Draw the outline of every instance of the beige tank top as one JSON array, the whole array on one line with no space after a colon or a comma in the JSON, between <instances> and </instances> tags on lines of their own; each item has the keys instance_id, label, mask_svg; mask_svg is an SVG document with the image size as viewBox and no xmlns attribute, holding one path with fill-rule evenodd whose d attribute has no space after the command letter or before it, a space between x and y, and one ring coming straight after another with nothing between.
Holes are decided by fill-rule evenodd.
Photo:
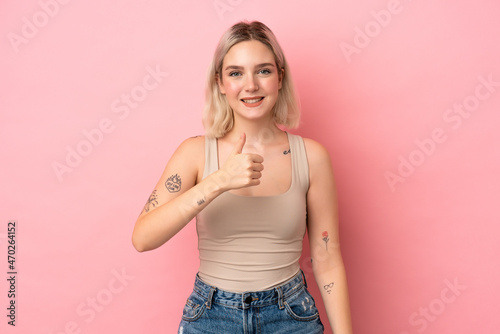
<instances>
[{"instance_id":1,"label":"beige tank top","mask_svg":"<svg viewBox=\"0 0 500 334\"><path fill-rule=\"evenodd\" d=\"M303 138L287 133L290 146L292 167L292 180L290 188L285 193L274 196L243 196L225 192L215 199L197 215L196 221L200 262L199 277L208 284L223 290L235 292L258 291L269 289L281 284L294 276L300 270L299 261L302 251L302 243L306 228L306 195L309 185L309 171ZM217 139L205 137L205 166L203 178L219 169Z\"/></svg>"}]
</instances>

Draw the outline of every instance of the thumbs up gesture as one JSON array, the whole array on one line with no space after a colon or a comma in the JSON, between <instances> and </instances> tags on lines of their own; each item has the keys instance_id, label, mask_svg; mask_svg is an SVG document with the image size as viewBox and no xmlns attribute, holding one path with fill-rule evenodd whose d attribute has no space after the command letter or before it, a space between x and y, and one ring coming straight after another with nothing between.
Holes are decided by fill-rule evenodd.
<instances>
[{"instance_id":1,"label":"thumbs up gesture","mask_svg":"<svg viewBox=\"0 0 500 334\"><path fill-rule=\"evenodd\" d=\"M260 184L260 177L262 176L263 164L263 157L257 154L247 153L242 153L242 151L246 141L246 136L243 132L223 166L220 168L220 172L222 172L228 181L227 187L229 188L228 190L254 186Z\"/></svg>"}]
</instances>

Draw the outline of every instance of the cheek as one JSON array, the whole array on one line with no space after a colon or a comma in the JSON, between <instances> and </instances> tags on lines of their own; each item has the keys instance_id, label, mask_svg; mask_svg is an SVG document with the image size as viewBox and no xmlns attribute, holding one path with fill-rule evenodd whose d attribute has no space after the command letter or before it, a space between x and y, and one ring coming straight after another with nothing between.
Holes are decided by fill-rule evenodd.
<instances>
[{"instance_id":1,"label":"cheek","mask_svg":"<svg viewBox=\"0 0 500 334\"><path fill-rule=\"evenodd\" d=\"M280 88L280 84L278 80L269 80L268 82L267 80L263 86L267 92L276 94L277 95Z\"/></svg>"},{"instance_id":2,"label":"cheek","mask_svg":"<svg viewBox=\"0 0 500 334\"><path fill-rule=\"evenodd\" d=\"M239 84L235 82L228 82L225 84L226 94L229 96L233 96L238 95L241 89L240 84Z\"/></svg>"}]
</instances>

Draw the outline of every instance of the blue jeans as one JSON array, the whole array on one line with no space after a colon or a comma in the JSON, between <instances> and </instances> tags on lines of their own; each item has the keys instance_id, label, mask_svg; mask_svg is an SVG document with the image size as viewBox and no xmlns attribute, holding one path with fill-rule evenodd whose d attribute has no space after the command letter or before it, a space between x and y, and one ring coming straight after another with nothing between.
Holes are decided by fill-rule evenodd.
<instances>
[{"instance_id":1,"label":"blue jeans","mask_svg":"<svg viewBox=\"0 0 500 334\"><path fill-rule=\"evenodd\" d=\"M196 277L193 292L189 297L184 308L178 334L251 334L255 333L262 334L322 334L324 330L313 298L307 289L304 273L301 271L285 284L272 289L256 292L235 293L222 290L208 285Z\"/></svg>"}]
</instances>

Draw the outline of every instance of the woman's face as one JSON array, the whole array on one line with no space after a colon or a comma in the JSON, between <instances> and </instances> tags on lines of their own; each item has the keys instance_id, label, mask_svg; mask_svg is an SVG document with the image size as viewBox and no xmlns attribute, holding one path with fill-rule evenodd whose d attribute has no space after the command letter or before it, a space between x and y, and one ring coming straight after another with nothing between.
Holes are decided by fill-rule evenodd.
<instances>
[{"instance_id":1,"label":"woman's face","mask_svg":"<svg viewBox=\"0 0 500 334\"><path fill-rule=\"evenodd\" d=\"M223 60L222 69L222 81L218 80L219 87L222 94L225 94L228 102L233 110L236 117L242 117L248 119L260 119L268 117L272 118L271 111L277 100L279 91L282 85L282 70L277 68L272 51L265 45L258 41L253 40L238 43L231 47Z\"/></svg>"}]
</instances>

